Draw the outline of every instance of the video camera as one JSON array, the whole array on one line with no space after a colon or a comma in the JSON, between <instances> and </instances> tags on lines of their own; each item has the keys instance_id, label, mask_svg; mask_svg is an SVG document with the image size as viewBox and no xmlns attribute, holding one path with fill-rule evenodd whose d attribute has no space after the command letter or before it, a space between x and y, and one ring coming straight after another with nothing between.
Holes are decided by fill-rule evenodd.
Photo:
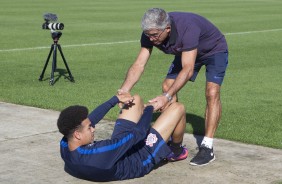
<instances>
[{"instance_id":1,"label":"video camera","mask_svg":"<svg viewBox=\"0 0 282 184\"><path fill-rule=\"evenodd\" d=\"M58 19L56 14L48 13L47 13L43 15L43 17L45 21L42 26L42 29L48 29L52 31L50 32L54 32L56 30L63 30L64 28L64 24L62 23L54 23L55 22L58 20L56 19ZM49 22L53 22L53 23L51 23Z\"/></svg>"}]
</instances>

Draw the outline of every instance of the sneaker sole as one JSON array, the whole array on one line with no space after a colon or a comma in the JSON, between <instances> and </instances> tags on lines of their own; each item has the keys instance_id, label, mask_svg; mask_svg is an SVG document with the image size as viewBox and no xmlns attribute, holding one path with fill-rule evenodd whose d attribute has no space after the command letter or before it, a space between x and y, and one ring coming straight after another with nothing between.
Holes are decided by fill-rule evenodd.
<instances>
[{"instance_id":1,"label":"sneaker sole","mask_svg":"<svg viewBox=\"0 0 282 184\"><path fill-rule=\"evenodd\" d=\"M199 164L191 162L190 161L190 165L195 166L204 166L209 164L215 160L216 159L214 155L214 158L212 159L208 162L204 164Z\"/></svg>"},{"instance_id":2,"label":"sneaker sole","mask_svg":"<svg viewBox=\"0 0 282 184\"><path fill-rule=\"evenodd\" d=\"M184 155L186 156L179 159L173 160L167 159L168 162L174 162L183 160L187 158L189 153L189 152L190 151L186 150L187 151L187 155Z\"/></svg>"}]
</instances>

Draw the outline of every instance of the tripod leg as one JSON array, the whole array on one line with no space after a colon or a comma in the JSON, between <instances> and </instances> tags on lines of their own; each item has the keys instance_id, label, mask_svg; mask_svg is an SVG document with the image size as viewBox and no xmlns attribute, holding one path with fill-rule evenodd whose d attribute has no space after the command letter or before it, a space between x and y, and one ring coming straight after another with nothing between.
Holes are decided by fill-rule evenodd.
<instances>
[{"instance_id":1,"label":"tripod leg","mask_svg":"<svg viewBox=\"0 0 282 184\"><path fill-rule=\"evenodd\" d=\"M74 82L74 79L69 68L65 58L62 51L61 47L58 43L58 48L60 52L61 56L63 60L67 70L70 78L70 81Z\"/></svg>"},{"instance_id":2,"label":"tripod leg","mask_svg":"<svg viewBox=\"0 0 282 184\"><path fill-rule=\"evenodd\" d=\"M53 43L51 46L51 48L46 61L43 69L41 74L39 78L39 81L42 81L45 71L49 61L51 55L53 51L54 45Z\"/></svg>"},{"instance_id":3,"label":"tripod leg","mask_svg":"<svg viewBox=\"0 0 282 184\"><path fill-rule=\"evenodd\" d=\"M53 58L52 67L51 76L49 84L52 85L54 84L54 73L56 69L57 61L57 44L54 44L53 49Z\"/></svg>"}]
</instances>

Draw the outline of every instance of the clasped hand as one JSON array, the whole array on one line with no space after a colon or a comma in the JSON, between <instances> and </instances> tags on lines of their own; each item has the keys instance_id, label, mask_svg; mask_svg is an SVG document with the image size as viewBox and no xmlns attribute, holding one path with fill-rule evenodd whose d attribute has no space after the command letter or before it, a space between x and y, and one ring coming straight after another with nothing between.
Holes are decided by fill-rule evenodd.
<instances>
[{"instance_id":1,"label":"clasped hand","mask_svg":"<svg viewBox=\"0 0 282 184\"><path fill-rule=\"evenodd\" d=\"M125 105L129 105L130 104L134 101L134 97L129 94L131 93L124 93L120 94L115 95L118 97L119 101L121 104L121 106Z\"/></svg>"}]
</instances>

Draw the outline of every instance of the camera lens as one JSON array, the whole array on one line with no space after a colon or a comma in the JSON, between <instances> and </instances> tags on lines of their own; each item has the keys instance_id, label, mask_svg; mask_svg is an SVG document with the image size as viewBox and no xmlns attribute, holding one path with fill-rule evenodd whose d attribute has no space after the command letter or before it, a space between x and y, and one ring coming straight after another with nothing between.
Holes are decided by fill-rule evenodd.
<instances>
[{"instance_id":1,"label":"camera lens","mask_svg":"<svg viewBox=\"0 0 282 184\"><path fill-rule=\"evenodd\" d=\"M64 28L64 24L62 23L49 23L48 26L49 29L54 30L63 30Z\"/></svg>"}]
</instances>

